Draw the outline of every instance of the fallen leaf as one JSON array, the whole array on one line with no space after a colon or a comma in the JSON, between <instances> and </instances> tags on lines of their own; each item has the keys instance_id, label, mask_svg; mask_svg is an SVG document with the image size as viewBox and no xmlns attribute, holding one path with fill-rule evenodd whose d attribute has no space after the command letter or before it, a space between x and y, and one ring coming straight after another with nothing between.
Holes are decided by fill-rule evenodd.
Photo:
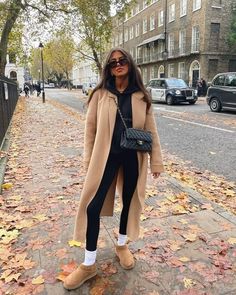
<instances>
[{"instance_id":1,"label":"fallen leaf","mask_svg":"<svg viewBox=\"0 0 236 295\"><path fill-rule=\"evenodd\" d=\"M77 247L81 247L81 242L79 242L75 240L71 240L67 243L69 243L70 247L76 246Z\"/></svg>"},{"instance_id":2,"label":"fallen leaf","mask_svg":"<svg viewBox=\"0 0 236 295\"><path fill-rule=\"evenodd\" d=\"M38 276L38 277L33 279L32 282L33 285L39 285L44 283L44 279L42 275Z\"/></svg>"}]
</instances>

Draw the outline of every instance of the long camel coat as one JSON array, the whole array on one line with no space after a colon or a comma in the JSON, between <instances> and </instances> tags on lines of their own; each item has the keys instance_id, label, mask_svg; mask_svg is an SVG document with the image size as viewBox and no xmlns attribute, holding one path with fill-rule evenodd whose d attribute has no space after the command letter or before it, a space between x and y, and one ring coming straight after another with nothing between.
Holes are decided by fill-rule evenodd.
<instances>
[{"instance_id":1,"label":"long camel coat","mask_svg":"<svg viewBox=\"0 0 236 295\"><path fill-rule=\"evenodd\" d=\"M87 215L86 210L88 205L95 195L99 186L104 172L110 149L113 132L115 124L117 109L114 99L118 98L106 89L99 89L94 94L89 104L87 112L85 130L84 163L87 170L85 181L81 195L80 202L76 218L74 236L75 240L83 242L86 236L87 222ZM147 105L143 98L143 93L139 91L132 94L131 98L133 127L136 128L148 130L152 132L153 141L152 150L150 154L150 164L151 172L164 172L162 160L160 144L153 113L151 107L147 112ZM139 175L136 189L132 198L128 217L127 234L131 240L137 239L139 235L139 228L140 216L144 202L148 163L148 153L138 152ZM113 214L115 192L116 186L121 197L123 181L122 169L120 169L117 174L108 192L100 216L112 216Z\"/></svg>"}]
</instances>

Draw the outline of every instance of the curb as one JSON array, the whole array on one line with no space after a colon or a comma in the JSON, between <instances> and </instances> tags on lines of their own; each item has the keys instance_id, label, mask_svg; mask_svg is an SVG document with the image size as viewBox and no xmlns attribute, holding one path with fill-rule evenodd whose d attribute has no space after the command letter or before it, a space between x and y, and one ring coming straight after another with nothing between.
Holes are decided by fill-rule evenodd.
<instances>
[{"instance_id":1,"label":"curb","mask_svg":"<svg viewBox=\"0 0 236 295\"><path fill-rule=\"evenodd\" d=\"M8 160L8 156L7 155L2 158L0 158L0 195L2 192L2 185L4 181L5 172L6 168L7 160ZM10 130L11 126L9 126L8 130L5 136L2 144L0 152L1 151L3 151L7 153L9 151L10 143Z\"/></svg>"}]
</instances>

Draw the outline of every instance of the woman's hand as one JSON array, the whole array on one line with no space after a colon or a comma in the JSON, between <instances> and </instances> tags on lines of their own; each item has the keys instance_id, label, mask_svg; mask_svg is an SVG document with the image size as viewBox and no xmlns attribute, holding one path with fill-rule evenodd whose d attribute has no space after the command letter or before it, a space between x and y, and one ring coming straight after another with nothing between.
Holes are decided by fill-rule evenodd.
<instances>
[{"instance_id":1,"label":"woman's hand","mask_svg":"<svg viewBox=\"0 0 236 295\"><path fill-rule=\"evenodd\" d=\"M158 172L154 172L153 174L152 172L152 177L155 179L159 177L160 175L160 173Z\"/></svg>"}]
</instances>

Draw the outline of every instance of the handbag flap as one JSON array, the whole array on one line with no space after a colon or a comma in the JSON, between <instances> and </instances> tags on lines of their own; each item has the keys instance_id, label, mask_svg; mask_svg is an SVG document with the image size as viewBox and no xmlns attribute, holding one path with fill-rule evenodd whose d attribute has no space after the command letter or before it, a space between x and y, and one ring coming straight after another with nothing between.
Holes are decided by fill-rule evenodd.
<instances>
[{"instance_id":1,"label":"handbag flap","mask_svg":"<svg viewBox=\"0 0 236 295\"><path fill-rule=\"evenodd\" d=\"M152 143L152 135L150 131L148 131L140 129L130 128L128 128L125 130L127 139L139 140Z\"/></svg>"}]
</instances>

